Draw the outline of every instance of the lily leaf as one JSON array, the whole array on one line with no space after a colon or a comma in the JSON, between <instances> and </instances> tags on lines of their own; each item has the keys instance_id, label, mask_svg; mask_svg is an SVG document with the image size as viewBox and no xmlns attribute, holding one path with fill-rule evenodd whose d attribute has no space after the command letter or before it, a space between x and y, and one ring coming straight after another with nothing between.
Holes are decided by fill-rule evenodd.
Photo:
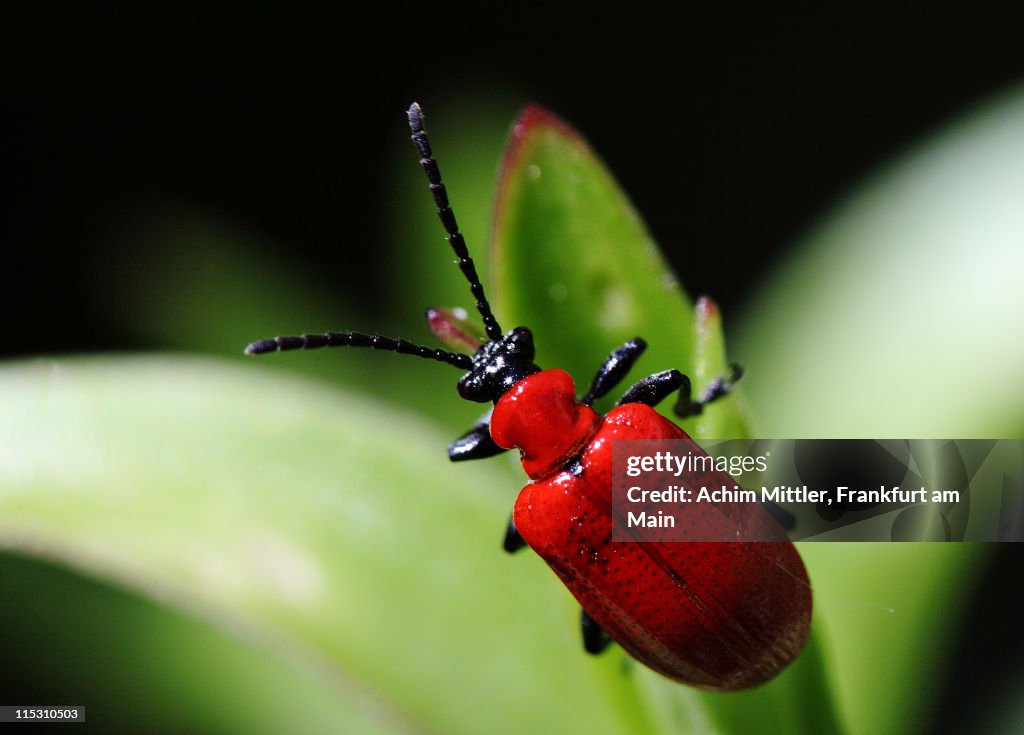
<instances>
[{"instance_id":1,"label":"lily leaf","mask_svg":"<svg viewBox=\"0 0 1024 735\"><path fill-rule=\"evenodd\" d=\"M758 366L746 383L760 430L779 437L1021 438L1023 394L1024 344L1018 337L1024 316L1024 292L1019 286L1024 267L1024 88L1013 89L964 116L870 179L784 259L754 299L735 341L741 359ZM827 544L804 544L802 551L831 623L826 629L827 646L834 660L838 691L851 727L859 732L910 731L926 727L968 603L995 546L974 544ZM986 692L986 701L995 701L1000 693ZM1018 701L1018 693L1010 690L1006 701Z\"/></svg>"},{"instance_id":2,"label":"lily leaf","mask_svg":"<svg viewBox=\"0 0 1024 735\"><path fill-rule=\"evenodd\" d=\"M602 162L574 129L547 111L531 105L516 120L502 166L492 238L491 272L497 281L496 312L510 326L524 323L534 331L540 362L569 369L582 391L605 353L634 336L644 336L649 346L632 379L672 367L689 374L698 393L710 380L729 372L720 314L711 299L702 298L696 309L669 269L633 206ZM688 728L728 732L765 731L799 733L841 730L832 706L829 680L816 643L812 642L799 661L769 684L756 690L725 695L699 692L672 683L638 667L637 707L645 711L652 732L677 732ZM741 395L731 395L681 424L696 438L741 438L749 436ZM669 400L660 408L671 416Z\"/></svg>"},{"instance_id":3,"label":"lily leaf","mask_svg":"<svg viewBox=\"0 0 1024 735\"><path fill-rule=\"evenodd\" d=\"M506 328L522 324L534 330L540 364L561 367L573 375L582 391L605 355L628 340L641 335L649 347L637 367L634 379L672 367L693 376L698 363L694 306L665 261L631 202L585 140L564 121L538 106L528 106L514 123L500 173L491 245L491 271L494 277L496 309ZM715 430L719 438L742 438L748 434L736 401L726 400L715 407ZM701 429L698 419L682 424L697 435L715 436Z\"/></svg>"},{"instance_id":4,"label":"lily leaf","mask_svg":"<svg viewBox=\"0 0 1024 735\"><path fill-rule=\"evenodd\" d=\"M594 698L594 692L629 687L617 665L581 656L567 594L538 560L509 558L500 548L503 522L519 482L500 462L451 469L438 428L392 406L303 380L222 361L169 358L38 361L0 369L0 548L55 560L240 633L290 658L314 662L336 689L340 732L377 710L381 732L522 733L541 720L554 730L603 733L644 732L616 696ZM160 647L156 639L139 645Z\"/></svg>"}]
</instances>

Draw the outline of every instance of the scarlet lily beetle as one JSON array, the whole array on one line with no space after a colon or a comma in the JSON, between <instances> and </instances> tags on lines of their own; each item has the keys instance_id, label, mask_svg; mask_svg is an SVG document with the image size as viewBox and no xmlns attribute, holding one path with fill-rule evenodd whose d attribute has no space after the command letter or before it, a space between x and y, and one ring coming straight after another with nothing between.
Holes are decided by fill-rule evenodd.
<instances>
[{"instance_id":1,"label":"scarlet lily beetle","mask_svg":"<svg viewBox=\"0 0 1024 735\"><path fill-rule=\"evenodd\" d=\"M470 348L472 355L425 347L400 339L354 332L332 332L254 341L245 349L247 354L327 347L367 347L447 363L465 372L458 384L459 395L469 401L495 404L472 428L448 447L451 461L482 459L516 447L531 482L520 492L507 528L503 548L512 553L528 544L551 566L582 606L582 634L585 651L599 654L613 640L639 661L673 680L711 690L730 691L752 687L773 677L799 654L808 636L812 604L807 574L797 551L790 541L645 543L611 541L611 442L624 439L670 439L685 442L691 453L703 452L681 429L652 408L677 390L676 414L683 417L701 413L708 404L726 395L740 374L737 367L694 397L689 379L676 369L653 374L630 387L612 410L602 417L590 406L618 385L647 346L640 337L613 351L600 366L586 393L578 399L573 379L563 370L538 367L531 330L521 325L504 334L493 314L453 212L425 131L421 109L415 102L408 111L409 126L445 232L474 298L487 338L482 343L468 334L450 312L428 310L429 328L447 344ZM749 503L737 522L762 527L776 527L767 510ZM732 485L732 477L713 471L700 481L712 485Z\"/></svg>"}]
</instances>

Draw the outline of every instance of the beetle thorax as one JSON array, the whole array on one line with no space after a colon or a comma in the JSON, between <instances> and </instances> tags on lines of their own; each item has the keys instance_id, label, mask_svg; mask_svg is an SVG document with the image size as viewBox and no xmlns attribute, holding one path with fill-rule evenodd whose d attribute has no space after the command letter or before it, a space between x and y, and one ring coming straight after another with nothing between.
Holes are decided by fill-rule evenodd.
<instances>
[{"instance_id":1,"label":"beetle thorax","mask_svg":"<svg viewBox=\"0 0 1024 735\"><path fill-rule=\"evenodd\" d=\"M588 406L576 400L574 383L569 373L556 369L549 369L534 374L516 383L497 403L491 417L490 429L492 438L500 447L520 449L524 470L533 479L539 479L559 470L569 463L597 430L602 418Z\"/></svg>"}]
</instances>

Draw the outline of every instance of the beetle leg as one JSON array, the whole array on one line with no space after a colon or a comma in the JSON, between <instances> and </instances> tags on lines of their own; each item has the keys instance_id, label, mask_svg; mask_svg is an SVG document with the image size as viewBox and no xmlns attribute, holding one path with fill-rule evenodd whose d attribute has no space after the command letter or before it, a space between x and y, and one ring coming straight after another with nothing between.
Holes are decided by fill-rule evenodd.
<instances>
[{"instance_id":1,"label":"beetle leg","mask_svg":"<svg viewBox=\"0 0 1024 735\"><path fill-rule=\"evenodd\" d=\"M504 550L509 553L514 553L527 545L515 527L513 518L510 514L510 516L503 543Z\"/></svg>"},{"instance_id":2,"label":"beetle leg","mask_svg":"<svg viewBox=\"0 0 1024 735\"><path fill-rule=\"evenodd\" d=\"M689 392L689 379L679 371L673 369L651 375L638 382L629 388L616 405L621 405L629 403L641 403L653 407L670 394L677 390Z\"/></svg>"},{"instance_id":3,"label":"beetle leg","mask_svg":"<svg viewBox=\"0 0 1024 735\"><path fill-rule=\"evenodd\" d=\"M693 398L689 381L680 389L680 394L674 410L677 415L684 418L701 414L707 404L724 396L729 392L742 376L743 372L741 367L735 363L730 365L730 372L728 376L719 375L708 384L696 399Z\"/></svg>"},{"instance_id":4,"label":"beetle leg","mask_svg":"<svg viewBox=\"0 0 1024 735\"><path fill-rule=\"evenodd\" d=\"M641 338L637 337L612 352L604 361L593 379L589 389L580 402L589 406L596 400L611 391L625 376L647 346L646 342Z\"/></svg>"},{"instance_id":5,"label":"beetle leg","mask_svg":"<svg viewBox=\"0 0 1024 735\"><path fill-rule=\"evenodd\" d=\"M581 628L584 647L585 651L590 654L595 655L602 653L612 642L610 638L598 624L585 610L581 610Z\"/></svg>"},{"instance_id":6,"label":"beetle leg","mask_svg":"<svg viewBox=\"0 0 1024 735\"><path fill-rule=\"evenodd\" d=\"M490 436L489 423L491 412L487 411L474 425L470 430L450 444L448 451L450 461L460 461L481 459L497 455L507 450L497 445Z\"/></svg>"}]
</instances>

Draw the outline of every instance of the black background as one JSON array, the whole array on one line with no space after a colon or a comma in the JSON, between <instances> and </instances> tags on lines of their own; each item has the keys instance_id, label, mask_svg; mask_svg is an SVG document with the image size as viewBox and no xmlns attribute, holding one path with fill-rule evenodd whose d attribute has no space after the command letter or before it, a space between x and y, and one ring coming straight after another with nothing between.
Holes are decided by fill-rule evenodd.
<instances>
[{"instance_id":1,"label":"black background","mask_svg":"<svg viewBox=\"0 0 1024 735\"><path fill-rule=\"evenodd\" d=\"M441 19L413 16L421 31L403 38L378 26L375 39L347 13L281 15L224 6L167 12L115 4L98 11L51 9L8 19L3 30L2 159L6 193L0 198L4 279L0 351L7 356L159 347L119 331L105 301L85 274L104 256L103 232L135 196L200 204L287 243L292 257L338 273L338 286L372 299L384 275L369 268L378 222L382 155L407 104L460 89L507 88L553 109L582 129L630 194L688 286L713 294L728 313L771 260L857 183L901 150L966 109L1024 77L1018 22L987 16L882 17L853 21L824 16L674 21L668 39L653 39L624 27L615 38L598 39L571 21L573 43L521 8L503 8L474 36ZM1006 548L982 591L940 709L932 713L936 730L970 730L971 706L1019 665L1022 639L1012 627L1009 580L1019 578L1018 554ZM687 248L686 243L712 243L715 247Z\"/></svg>"},{"instance_id":2,"label":"black background","mask_svg":"<svg viewBox=\"0 0 1024 735\"><path fill-rule=\"evenodd\" d=\"M505 89L555 110L582 130L615 172L691 290L713 294L728 314L769 262L864 177L906 146L1023 76L1024 60L1015 34L995 22L975 27L959 18L883 19L854 23L823 17L737 22L694 21L681 26L670 41L566 43L555 36L501 36L487 47L463 45L462 35L442 25L411 41L371 41L345 15L314 17L219 9L166 14L111 8L89 14L52 11L6 27L2 152L7 190L2 221L7 278L3 352L12 355L150 347L118 332L105 301L84 273L103 260L107 230L132 200L165 200L195 204L247 225L289 248L289 255L337 273L338 286L371 299L385 274L363 266L379 241L382 164L406 105L463 90Z\"/></svg>"}]
</instances>

